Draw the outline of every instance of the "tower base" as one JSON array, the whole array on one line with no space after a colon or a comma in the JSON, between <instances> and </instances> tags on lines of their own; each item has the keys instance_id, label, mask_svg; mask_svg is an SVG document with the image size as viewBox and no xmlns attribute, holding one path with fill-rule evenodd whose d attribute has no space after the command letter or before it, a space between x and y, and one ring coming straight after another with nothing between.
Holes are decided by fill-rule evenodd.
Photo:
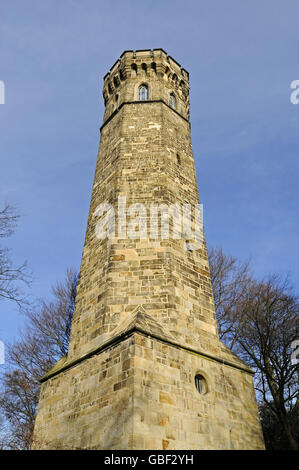
<instances>
[{"instance_id":1,"label":"tower base","mask_svg":"<svg viewBox=\"0 0 299 470\"><path fill-rule=\"evenodd\" d=\"M156 449L265 449L258 413L251 371L219 341L219 356L212 357L177 343L150 317L137 313L131 322L125 328L99 348L70 363L64 357L43 379L34 434L33 449ZM195 377L198 373L204 380L204 385L199 393L195 385Z\"/></svg>"}]
</instances>

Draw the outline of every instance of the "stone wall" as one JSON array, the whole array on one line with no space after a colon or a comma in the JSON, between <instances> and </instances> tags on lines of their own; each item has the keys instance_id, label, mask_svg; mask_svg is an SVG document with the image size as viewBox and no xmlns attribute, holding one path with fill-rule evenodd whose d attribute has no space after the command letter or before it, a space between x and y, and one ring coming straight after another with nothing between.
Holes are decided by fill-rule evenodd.
<instances>
[{"instance_id":1,"label":"stone wall","mask_svg":"<svg viewBox=\"0 0 299 470\"><path fill-rule=\"evenodd\" d=\"M49 379L43 384L35 431L35 448L54 449L263 449L263 442L251 374L232 364L221 363L205 356L170 344L165 341L135 331L122 341L115 344ZM207 386L204 394L200 394L195 387L194 376L199 373L205 377Z\"/></svg>"},{"instance_id":2,"label":"stone wall","mask_svg":"<svg viewBox=\"0 0 299 470\"><path fill-rule=\"evenodd\" d=\"M102 449L117 448L121 449L130 448L132 439L133 419L132 409L134 372L128 365L135 349L134 338L131 337L120 343L116 344L100 354L91 357L50 378L42 384L40 399L34 433L34 444L33 449Z\"/></svg>"},{"instance_id":3,"label":"stone wall","mask_svg":"<svg viewBox=\"0 0 299 470\"><path fill-rule=\"evenodd\" d=\"M150 51L126 51L104 78L104 97L106 105L91 200L68 354L44 377L34 433L34 448L155 449L249 449L264 448L250 369L219 341L205 240L197 249L190 249L188 236L175 238L172 231L178 224L170 220L170 237L163 236L158 222L158 237L151 237L151 205L191 204L191 211L199 200L190 132L188 73L161 49ZM130 238L128 232L137 213L129 213L126 220L116 218L116 232L107 238L99 238L99 206L107 203L117 212L125 197L127 209L141 203L147 212L139 214L145 233ZM201 394L195 389L194 377L198 372L203 377L206 393ZM138 89L142 83L148 87L148 100L139 100ZM105 228L113 232L107 218ZM175 110L169 97L175 97ZM194 228L195 218L192 214L191 221ZM119 232L119 227L126 230L125 234Z\"/></svg>"},{"instance_id":4,"label":"stone wall","mask_svg":"<svg viewBox=\"0 0 299 470\"><path fill-rule=\"evenodd\" d=\"M188 123L163 103L146 102L125 105L102 130L97 166L95 174L88 225L82 260L69 352L70 356L78 356L99 345L125 317L133 309L140 305L167 326L171 332L185 343L196 345L201 340L203 347L213 349L213 343L217 335L217 330L205 243L200 249L190 252L186 248L186 238L173 239L171 220L169 239L161 239L161 227L159 227L159 239L150 238L150 205L190 204L193 212L194 205L199 203L197 184ZM108 202L118 211L118 196L126 197L127 206L142 203L147 210L147 239L116 238L99 240L96 235L96 225L99 219L96 215L98 205ZM126 226L127 230L131 220L128 216ZM177 160L178 151L180 155L180 164Z\"/></svg>"}]
</instances>

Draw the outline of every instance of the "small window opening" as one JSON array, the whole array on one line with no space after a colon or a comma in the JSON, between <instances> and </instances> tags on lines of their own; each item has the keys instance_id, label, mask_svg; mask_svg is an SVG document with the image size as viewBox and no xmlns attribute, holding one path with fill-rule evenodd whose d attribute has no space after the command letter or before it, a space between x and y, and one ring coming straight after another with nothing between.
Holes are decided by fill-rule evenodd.
<instances>
[{"instance_id":1,"label":"small window opening","mask_svg":"<svg viewBox=\"0 0 299 470\"><path fill-rule=\"evenodd\" d=\"M186 248L191 254L193 251L193 249L190 243L191 242L186 241Z\"/></svg>"},{"instance_id":2,"label":"small window opening","mask_svg":"<svg viewBox=\"0 0 299 470\"><path fill-rule=\"evenodd\" d=\"M132 62L131 67L132 71L136 73L137 76L137 64L133 63Z\"/></svg>"},{"instance_id":3,"label":"small window opening","mask_svg":"<svg viewBox=\"0 0 299 470\"><path fill-rule=\"evenodd\" d=\"M206 380L201 374L197 374L195 377L195 386L197 390L200 394L204 394L207 393L207 384Z\"/></svg>"},{"instance_id":4,"label":"small window opening","mask_svg":"<svg viewBox=\"0 0 299 470\"><path fill-rule=\"evenodd\" d=\"M118 105L119 95L117 94L115 95L114 110L118 107Z\"/></svg>"},{"instance_id":5,"label":"small window opening","mask_svg":"<svg viewBox=\"0 0 299 470\"><path fill-rule=\"evenodd\" d=\"M176 100L174 95L172 94L170 94L169 103L170 107L175 110L176 108Z\"/></svg>"},{"instance_id":6,"label":"small window opening","mask_svg":"<svg viewBox=\"0 0 299 470\"><path fill-rule=\"evenodd\" d=\"M156 64L157 63L153 62L151 64L151 68L156 74Z\"/></svg>"},{"instance_id":7,"label":"small window opening","mask_svg":"<svg viewBox=\"0 0 299 470\"><path fill-rule=\"evenodd\" d=\"M145 85L141 85L139 88L139 100L142 101L148 100L148 87Z\"/></svg>"},{"instance_id":8,"label":"small window opening","mask_svg":"<svg viewBox=\"0 0 299 470\"><path fill-rule=\"evenodd\" d=\"M116 89L119 85L119 81L117 77L114 77L113 82Z\"/></svg>"},{"instance_id":9,"label":"small window opening","mask_svg":"<svg viewBox=\"0 0 299 470\"><path fill-rule=\"evenodd\" d=\"M147 70L147 65L144 63L142 63L141 66L142 69L146 74Z\"/></svg>"},{"instance_id":10,"label":"small window opening","mask_svg":"<svg viewBox=\"0 0 299 470\"><path fill-rule=\"evenodd\" d=\"M176 155L177 161L177 162L180 166L181 164L181 158L179 154Z\"/></svg>"}]
</instances>

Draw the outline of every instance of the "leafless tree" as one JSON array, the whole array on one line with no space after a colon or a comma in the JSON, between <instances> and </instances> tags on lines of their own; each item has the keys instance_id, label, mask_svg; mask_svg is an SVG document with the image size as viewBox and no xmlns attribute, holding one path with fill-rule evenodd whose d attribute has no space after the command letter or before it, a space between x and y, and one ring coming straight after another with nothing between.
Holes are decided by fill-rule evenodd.
<instances>
[{"instance_id":1,"label":"leafless tree","mask_svg":"<svg viewBox=\"0 0 299 470\"><path fill-rule=\"evenodd\" d=\"M16 266L12 263L10 250L6 247L0 246L0 299L7 299L15 301L20 307L25 304L26 298L20 288L20 282L29 286L31 282L31 275L28 270L26 261L19 266ZM14 207L6 203L0 213L0 238L6 238L11 236L14 232L19 218Z\"/></svg>"},{"instance_id":2,"label":"leafless tree","mask_svg":"<svg viewBox=\"0 0 299 470\"><path fill-rule=\"evenodd\" d=\"M76 289L78 277L74 270L69 269L63 282L57 283L53 288L53 301L40 300L36 306L25 311L26 319L26 326L20 335L20 339L7 348L8 363L7 369L2 378L2 388L0 396L0 408L5 418L6 433L0 431L0 448L25 449L30 449L34 423L39 396L40 385L39 380L68 350L68 343L76 293Z\"/></svg>"},{"instance_id":3,"label":"leafless tree","mask_svg":"<svg viewBox=\"0 0 299 470\"><path fill-rule=\"evenodd\" d=\"M255 372L254 380L258 401L263 412L263 426L266 428L273 424L276 428L280 427L281 441L291 449L298 449L298 435L293 430L299 426L298 418L299 414L298 366L291 363L291 342L298 337L299 305L298 296L294 294L288 279L282 281L278 276L271 276L265 280L259 281L254 279L250 271L248 262L242 263L233 257L225 255L221 249L210 249L209 253L210 269L220 335L222 341L244 360Z\"/></svg>"},{"instance_id":4,"label":"leafless tree","mask_svg":"<svg viewBox=\"0 0 299 470\"><path fill-rule=\"evenodd\" d=\"M247 289L246 295L238 305L238 321L234 323L239 329L235 352L255 370L255 387L262 402L267 405L276 416L281 426L282 432L286 437L290 449L299 449L299 444L293 433L292 417L296 417L297 421L299 408L298 365L292 364L291 357L291 344L298 334L299 305L298 299L292 292L288 281L282 281L276 276L271 276L268 280L251 282Z\"/></svg>"},{"instance_id":5,"label":"leafless tree","mask_svg":"<svg viewBox=\"0 0 299 470\"><path fill-rule=\"evenodd\" d=\"M208 249L211 278L218 326L219 338L224 341L229 348L233 348L238 336L238 324L235 323L235 319L239 319L237 315L238 304L244 296L247 290L248 285L251 278L250 265L249 261L242 262L235 257L224 254L222 248L212 248Z\"/></svg>"}]
</instances>

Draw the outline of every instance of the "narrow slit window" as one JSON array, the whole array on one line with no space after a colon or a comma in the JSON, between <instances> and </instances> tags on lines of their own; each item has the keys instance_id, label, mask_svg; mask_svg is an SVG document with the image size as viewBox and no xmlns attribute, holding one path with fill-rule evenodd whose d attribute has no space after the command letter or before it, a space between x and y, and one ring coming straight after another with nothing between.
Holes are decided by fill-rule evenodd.
<instances>
[{"instance_id":1,"label":"narrow slit window","mask_svg":"<svg viewBox=\"0 0 299 470\"><path fill-rule=\"evenodd\" d=\"M115 95L114 110L118 107L119 95L117 94Z\"/></svg>"}]
</instances>

